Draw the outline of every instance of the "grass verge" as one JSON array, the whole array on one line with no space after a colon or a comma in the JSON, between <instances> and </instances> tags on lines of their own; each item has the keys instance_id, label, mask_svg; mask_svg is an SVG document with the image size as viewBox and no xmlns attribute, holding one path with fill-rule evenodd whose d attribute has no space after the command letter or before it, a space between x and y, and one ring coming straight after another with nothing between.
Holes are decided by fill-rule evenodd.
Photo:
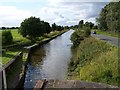
<instances>
[{"instance_id":1,"label":"grass verge","mask_svg":"<svg viewBox=\"0 0 120 90\"><path fill-rule=\"evenodd\" d=\"M94 32L92 31L97 31L97 34L101 34L109 36L116 37L120 38L120 33L110 33L106 31L102 31L98 29L93 29L90 31Z\"/></svg>"}]
</instances>

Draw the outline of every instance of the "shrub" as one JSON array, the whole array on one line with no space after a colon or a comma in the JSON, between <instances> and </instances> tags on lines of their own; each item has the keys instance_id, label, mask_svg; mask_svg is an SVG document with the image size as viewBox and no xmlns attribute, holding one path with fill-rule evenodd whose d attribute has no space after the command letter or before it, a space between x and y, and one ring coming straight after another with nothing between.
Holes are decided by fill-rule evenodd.
<instances>
[{"instance_id":1,"label":"shrub","mask_svg":"<svg viewBox=\"0 0 120 90\"><path fill-rule=\"evenodd\" d=\"M81 32L76 32L78 31L74 32L71 36L71 41L72 41L74 46L78 46L80 43L80 41L84 39L83 34L82 36Z\"/></svg>"},{"instance_id":2,"label":"shrub","mask_svg":"<svg viewBox=\"0 0 120 90\"><path fill-rule=\"evenodd\" d=\"M79 45L80 42L79 37L75 31L71 36L71 40L73 43L73 45Z\"/></svg>"},{"instance_id":3,"label":"shrub","mask_svg":"<svg viewBox=\"0 0 120 90\"><path fill-rule=\"evenodd\" d=\"M87 38L91 33L91 31L89 27L86 27L84 33L84 34Z\"/></svg>"},{"instance_id":4,"label":"shrub","mask_svg":"<svg viewBox=\"0 0 120 90\"><path fill-rule=\"evenodd\" d=\"M2 44L4 45L8 45L12 43L13 42L13 38L11 32L12 31L2 31Z\"/></svg>"}]
</instances>

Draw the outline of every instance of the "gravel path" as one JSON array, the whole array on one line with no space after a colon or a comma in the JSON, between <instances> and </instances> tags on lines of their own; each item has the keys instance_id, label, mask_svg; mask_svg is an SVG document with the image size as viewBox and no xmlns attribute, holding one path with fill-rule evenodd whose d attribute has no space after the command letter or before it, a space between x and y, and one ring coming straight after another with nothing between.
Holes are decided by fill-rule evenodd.
<instances>
[{"instance_id":1,"label":"gravel path","mask_svg":"<svg viewBox=\"0 0 120 90\"><path fill-rule=\"evenodd\" d=\"M118 47L120 47L120 38L108 36L99 34L92 34L90 35L101 40L107 41L109 43Z\"/></svg>"}]
</instances>

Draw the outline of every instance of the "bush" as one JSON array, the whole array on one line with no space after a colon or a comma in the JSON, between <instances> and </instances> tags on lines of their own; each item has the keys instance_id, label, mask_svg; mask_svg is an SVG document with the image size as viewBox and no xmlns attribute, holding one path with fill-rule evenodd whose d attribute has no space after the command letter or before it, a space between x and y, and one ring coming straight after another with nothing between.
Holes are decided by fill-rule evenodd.
<instances>
[{"instance_id":1,"label":"bush","mask_svg":"<svg viewBox=\"0 0 120 90\"><path fill-rule=\"evenodd\" d=\"M13 38L11 32L12 31L2 31L2 44L4 45L8 45L12 43L13 42Z\"/></svg>"},{"instance_id":2,"label":"bush","mask_svg":"<svg viewBox=\"0 0 120 90\"><path fill-rule=\"evenodd\" d=\"M83 34L82 36L83 33L76 31L71 35L71 41L73 42L73 46L77 46L81 43L79 42L84 39Z\"/></svg>"},{"instance_id":3,"label":"bush","mask_svg":"<svg viewBox=\"0 0 120 90\"><path fill-rule=\"evenodd\" d=\"M86 27L84 33L84 34L87 38L91 33L91 31L89 27Z\"/></svg>"}]
</instances>

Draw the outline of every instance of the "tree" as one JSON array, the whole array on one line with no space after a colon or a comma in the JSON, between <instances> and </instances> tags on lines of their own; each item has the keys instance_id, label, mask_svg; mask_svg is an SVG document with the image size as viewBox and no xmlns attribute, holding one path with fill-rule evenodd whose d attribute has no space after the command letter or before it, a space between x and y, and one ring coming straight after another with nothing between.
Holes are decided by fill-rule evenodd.
<instances>
[{"instance_id":1,"label":"tree","mask_svg":"<svg viewBox=\"0 0 120 90\"><path fill-rule=\"evenodd\" d=\"M16 27L11 27L11 29L16 29Z\"/></svg>"},{"instance_id":2,"label":"tree","mask_svg":"<svg viewBox=\"0 0 120 90\"><path fill-rule=\"evenodd\" d=\"M102 9L100 15L98 19L97 17L98 27L103 30L104 30L104 31L108 29L106 19L107 12L108 12L106 7Z\"/></svg>"},{"instance_id":3,"label":"tree","mask_svg":"<svg viewBox=\"0 0 120 90\"><path fill-rule=\"evenodd\" d=\"M91 21L89 24L90 25L90 29L92 29L94 25Z\"/></svg>"},{"instance_id":4,"label":"tree","mask_svg":"<svg viewBox=\"0 0 120 90\"><path fill-rule=\"evenodd\" d=\"M96 25L92 27L94 28L92 29L98 29L98 26Z\"/></svg>"},{"instance_id":5,"label":"tree","mask_svg":"<svg viewBox=\"0 0 120 90\"><path fill-rule=\"evenodd\" d=\"M82 20L80 21L79 22L79 26L78 24L79 28L83 28L84 21Z\"/></svg>"},{"instance_id":6,"label":"tree","mask_svg":"<svg viewBox=\"0 0 120 90\"><path fill-rule=\"evenodd\" d=\"M57 31L61 31L65 28L63 27L59 25L59 27L57 24L56 29Z\"/></svg>"},{"instance_id":7,"label":"tree","mask_svg":"<svg viewBox=\"0 0 120 90\"><path fill-rule=\"evenodd\" d=\"M69 26L65 26L64 29L70 29ZM72 29L72 26L71 27Z\"/></svg>"},{"instance_id":8,"label":"tree","mask_svg":"<svg viewBox=\"0 0 120 90\"><path fill-rule=\"evenodd\" d=\"M118 32L120 31L120 1L118 2L112 2L107 5L107 10L109 11L106 16L106 19L108 30L113 33Z\"/></svg>"},{"instance_id":9,"label":"tree","mask_svg":"<svg viewBox=\"0 0 120 90\"><path fill-rule=\"evenodd\" d=\"M45 22L44 21L40 21L41 29L43 32L44 33L46 33L46 29Z\"/></svg>"},{"instance_id":10,"label":"tree","mask_svg":"<svg viewBox=\"0 0 120 90\"><path fill-rule=\"evenodd\" d=\"M5 27L0 28L3 30L4 30L7 28Z\"/></svg>"},{"instance_id":11,"label":"tree","mask_svg":"<svg viewBox=\"0 0 120 90\"><path fill-rule=\"evenodd\" d=\"M103 30L108 31L111 33L115 33L120 32L120 1L118 2L111 2L104 7L101 11L98 18L97 19L98 24L99 28Z\"/></svg>"},{"instance_id":12,"label":"tree","mask_svg":"<svg viewBox=\"0 0 120 90\"><path fill-rule=\"evenodd\" d=\"M92 22L86 22L85 25L85 27L90 27L88 28L92 29L94 25Z\"/></svg>"},{"instance_id":13,"label":"tree","mask_svg":"<svg viewBox=\"0 0 120 90\"><path fill-rule=\"evenodd\" d=\"M56 30L56 26L57 26L54 22L52 25L52 31L55 31Z\"/></svg>"},{"instance_id":14,"label":"tree","mask_svg":"<svg viewBox=\"0 0 120 90\"><path fill-rule=\"evenodd\" d=\"M39 36L43 35L43 30L41 28L41 23L39 18L33 17L29 17L31 18L26 19L22 22L20 26L19 33L24 37L29 36L31 39L35 37L39 37Z\"/></svg>"},{"instance_id":15,"label":"tree","mask_svg":"<svg viewBox=\"0 0 120 90\"><path fill-rule=\"evenodd\" d=\"M51 28L48 22L45 22L45 33L50 33L51 32Z\"/></svg>"}]
</instances>

